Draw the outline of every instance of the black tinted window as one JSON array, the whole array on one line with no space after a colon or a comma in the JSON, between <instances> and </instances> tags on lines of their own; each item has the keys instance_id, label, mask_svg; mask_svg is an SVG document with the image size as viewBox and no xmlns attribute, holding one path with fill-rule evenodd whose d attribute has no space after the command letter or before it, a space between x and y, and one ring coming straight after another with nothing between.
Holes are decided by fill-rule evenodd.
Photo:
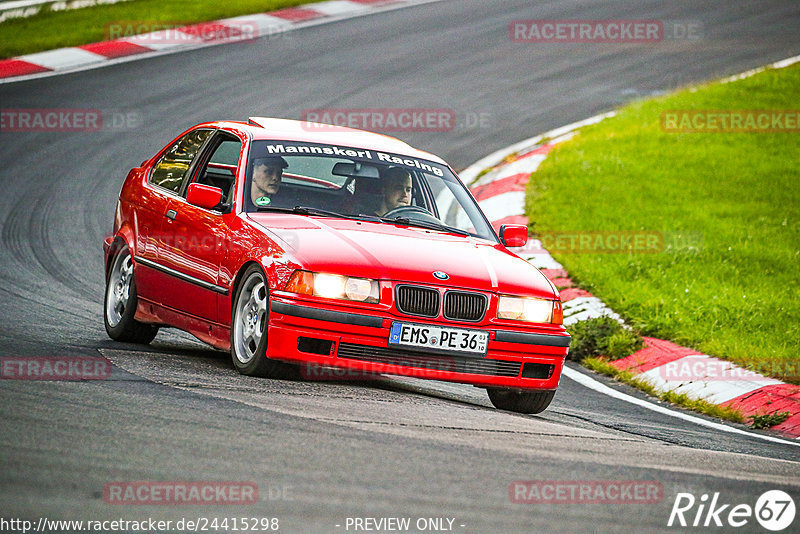
<instances>
[{"instance_id":1,"label":"black tinted window","mask_svg":"<svg viewBox=\"0 0 800 534\"><path fill-rule=\"evenodd\" d=\"M205 141L210 134L212 130L195 130L187 134L171 147L167 151L155 167L151 177L151 183L178 193L186 176L188 169Z\"/></svg>"}]
</instances>

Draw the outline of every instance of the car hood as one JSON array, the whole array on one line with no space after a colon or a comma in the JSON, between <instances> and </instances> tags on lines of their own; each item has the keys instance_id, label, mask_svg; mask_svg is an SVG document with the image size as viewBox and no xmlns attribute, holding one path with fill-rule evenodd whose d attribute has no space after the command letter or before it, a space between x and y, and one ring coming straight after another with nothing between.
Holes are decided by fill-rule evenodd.
<instances>
[{"instance_id":1,"label":"car hood","mask_svg":"<svg viewBox=\"0 0 800 534\"><path fill-rule=\"evenodd\" d=\"M279 243L297 264L308 270L362 277L495 292L553 298L557 293L552 285L538 269L508 251L501 245L484 240L419 228L383 223L276 213L250 213L246 216L265 234ZM450 277L443 282L433 276L433 271L442 271Z\"/></svg>"}]
</instances>

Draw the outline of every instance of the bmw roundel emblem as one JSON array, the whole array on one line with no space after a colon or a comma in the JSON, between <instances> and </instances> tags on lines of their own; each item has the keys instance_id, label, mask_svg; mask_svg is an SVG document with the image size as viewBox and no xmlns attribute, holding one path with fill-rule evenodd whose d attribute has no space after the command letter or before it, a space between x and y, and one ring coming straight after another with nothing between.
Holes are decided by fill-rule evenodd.
<instances>
[{"instance_id":1,"label":"bmw roundel emblem","mask_svg":"<svg viewBox=\"0 0 800 534\"><path fill-rule=\"evenodd\" d=\"M449 279L449 275L447 273L440 271L435 271L432 273L434 277L440 280L445 280Z\"/></svg>"}]
</instances>

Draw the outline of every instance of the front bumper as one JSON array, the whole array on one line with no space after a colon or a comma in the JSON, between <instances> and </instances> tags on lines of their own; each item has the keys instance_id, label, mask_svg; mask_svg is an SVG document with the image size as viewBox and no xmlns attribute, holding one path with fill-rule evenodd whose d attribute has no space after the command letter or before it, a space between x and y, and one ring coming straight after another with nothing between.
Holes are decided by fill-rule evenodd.
<instances>
[{"instance_id":1,"label":"front bumper","mask_svg":"<svg viewBox=\"0 0 800 534\"><path fill-rule=\"evenodd\" d=\"M378 374L391 374L465 383L487 387L505 387L540 390L556 390L571 337L565 332L537 332L500 328L495 325L469 325L428 321L432 324L489 331L489 340L486 355L482 357L455 353L433 353L422 350L387 345L392 321L425 322L418 319L373 310L321 307L316 303L272 295L270 305L267 356L273 359L306 364L304 376L327 376L316 371L319 367L348 369L348 377L366 377Z\"/></svg>"}]
</instances>

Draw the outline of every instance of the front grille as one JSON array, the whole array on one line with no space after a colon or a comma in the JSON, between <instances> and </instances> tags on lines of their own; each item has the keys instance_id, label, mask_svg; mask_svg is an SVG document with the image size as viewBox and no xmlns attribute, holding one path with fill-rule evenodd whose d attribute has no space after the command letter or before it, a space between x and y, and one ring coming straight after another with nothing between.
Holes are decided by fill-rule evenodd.
<instances>
[{"instance_id":1,"label":"front grille","mask_svg":"<svg viewBox=\"0 0 800 534\"><path fill-rule=\"evenodd\" d=\"M478 321L482 320L486 311L488 300L485 295L477 293L454 291L446 291L444 299L444 317L451 320L470 321Z\"/></svg>"},{"instance_id":2,"label":"front grille","mask_svg":"<svg viewBox=\"0 0 800 534\"><path fill-rule=\"evenodd\" d=\"M426 317L437 317L439 313L439 301L440 297L439 292L435 289L417 286L401 285L396 288L396 304L399 311L411 315Z\"/></svg>"},{"instance_id":3,"label":"front grille","mask_svg":"<svg viewBox=\"0 0 800 534\"><path fill-rule=\"evenodd\" d=\"M515 377L519 375L521 364L518 362L488 359L480 359L455 356L431 356L410 351L384 347L379 347L345 343L339 343L337 357L406 367L481 375L494 376Z\"/></svg>"}]
</instances>

